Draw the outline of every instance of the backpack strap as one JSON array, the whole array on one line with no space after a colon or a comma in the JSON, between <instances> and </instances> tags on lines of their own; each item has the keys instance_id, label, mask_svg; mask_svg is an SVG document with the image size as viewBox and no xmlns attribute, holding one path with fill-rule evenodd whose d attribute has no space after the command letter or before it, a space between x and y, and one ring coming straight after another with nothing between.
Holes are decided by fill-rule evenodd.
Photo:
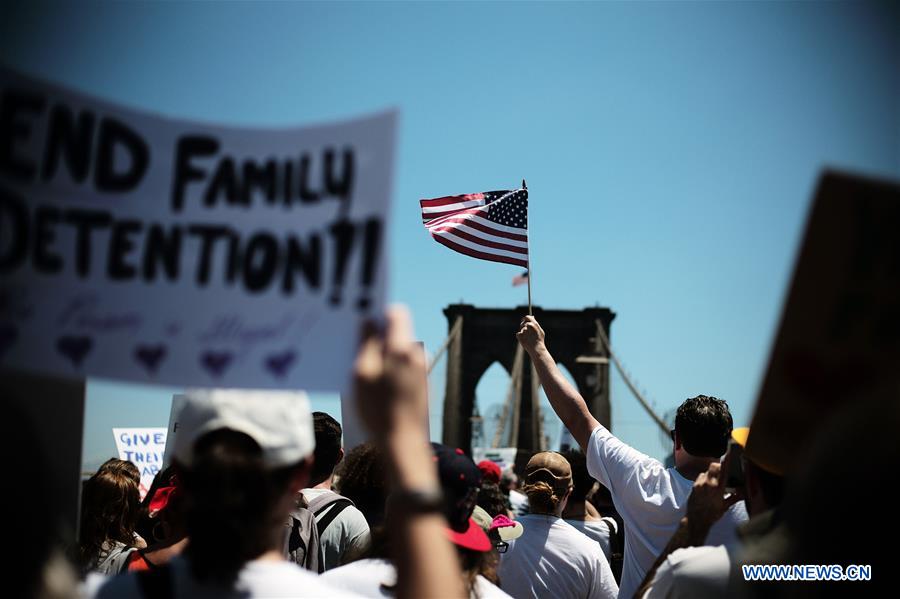
<instances>
[{"instance_id":1,"label":"backpack strap","mask_svg":"<svg viewBox=\"0 0 900 599\"><path fill-rule=\"evenodd\" d=\"M314 513L316 516L329 506L334 506L319 519L317 518L316 526L320 538L329 525L333 522L342 511L353 505L352 501L339 495L338 498Z\"/></svg>"},{"instance_id":2,"label":"backpack strap","mask_svg":"<svg viewBox=\"0 0 900 599\"><path fill-rule=\"evenodd\" d=\"M135 573L137 583L141 596L146 599L172 599L174 596L174 587L171 568L169 564L164 564L153 569L141 571Z\"/></svg>"},{"instance_id":3,"label":"backpack strap","mask_svg":"<svg viewBox=\"0 0 900 599\"><path fill-rule=\"evenodd\" d=\"M603 517L602 520L607 523L610 531L610 567L617 582L621 580L624 558L624 537L623 532L617 521L611 517Z\"/></svg>"},{"instance_id":4,"label":"backpack strap","mask_svg":"<svg viewBox=\"0 0 900 599\"><path fill-rule=\"evenodd\" d=\"M618 525L614 518L607 516L600 519L606 523L610 531L610 537L612 540L612 537L618 535Z\"/></svg>"},{"instance_id":5,"label":"backpack strap","mask_svg":"<svg viewBox=\"0 0 900 599\"><path fill-rule=\"evenodd\" d=\"M353 505L352 500L330 490L323 493L317 494L313 499L308 502L307 508L317 517L323 512L326 507L342 499L349 502Z\"/></svg>"},{"instance_id":6,"label":"backpack strap","mask_svg":"<svg viewBox=\"0 0 900 599\"><path fill-rule=\"evenodd\" d=\"M319 494L309 502L308 509L312 512L316 519L318 532L320 537L324 531L339 514L347 507L354 505L351 500L339 494L332 491ZM326 514L322 515L329 506L335 506Z\"/></svg>"}]
</instances>

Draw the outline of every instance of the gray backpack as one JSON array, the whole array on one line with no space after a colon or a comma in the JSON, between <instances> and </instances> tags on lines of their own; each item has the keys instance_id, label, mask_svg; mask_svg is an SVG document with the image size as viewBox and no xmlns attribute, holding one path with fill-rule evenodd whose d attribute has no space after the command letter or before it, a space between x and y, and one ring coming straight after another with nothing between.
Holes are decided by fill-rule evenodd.
<instances>
[{"instance_id":1,"label":"gray backpack","mask_svg":"<svg viewBox=\"0 0 900 599\"><path fill-rule=\"evenodd\" d=\"M295 508L290 515L290 531L285 542L284 554L288 560L314 572L320 572L322 565L320 555L319 535L313 513L307 508Z\"/></svg>"}]
</instances>

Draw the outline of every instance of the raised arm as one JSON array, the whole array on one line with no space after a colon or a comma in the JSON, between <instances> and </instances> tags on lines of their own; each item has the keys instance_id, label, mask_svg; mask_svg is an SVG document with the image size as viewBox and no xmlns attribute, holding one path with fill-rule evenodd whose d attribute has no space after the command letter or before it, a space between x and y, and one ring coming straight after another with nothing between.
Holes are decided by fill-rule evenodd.
<instances>
[{"instance_id":1,"label":"raised arm","mask_svg":"<svg viewBox=\"0 0 900 599\"><path fill-rule=\"evenodd\" d=\"M584 451L586 451L590 434L600 424L590 412L586 402L580 394L567 380L557 366L546 346L544 331L533 316L525 316L522 321L517 336L520 343L530 356L536 370L542 386L555 412Z\"/></svg>"},{"instance_id":2,"label":"raised arm","mask_svg":"<svg viewBox=\"0 0 900 599\"><path fill-rule=\"evenodd\" d=\"M411 318L406 310L394 308L388 314L386 332L383 339L370 330L366 331L355 366L355 382L356 398L361 419L386 457L394 498L410 509L395 509L391 515L392 549L397 570L397 599L440 597L461 598L466 596L456 551L446 536L447 523L440 511L440 485L432 452L425 430L428 414L427 410L425 365L423 353L414 344ZM432 507L420 509L424 504Z\"/></svg>"}]
</instances>

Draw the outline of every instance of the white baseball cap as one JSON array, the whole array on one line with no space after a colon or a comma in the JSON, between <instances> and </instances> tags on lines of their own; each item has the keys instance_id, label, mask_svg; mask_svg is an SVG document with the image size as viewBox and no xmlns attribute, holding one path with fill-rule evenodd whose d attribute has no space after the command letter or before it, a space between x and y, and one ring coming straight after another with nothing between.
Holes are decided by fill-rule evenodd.
<instances>
[{"instance_id":1,"label":"white baseball cap","mask_svg":"<svg viewBox=\"0 0 900 599\"><path fill-rule=\"evenodd\" d=\"M189 390L183 407L178 416L178 428L174 444L173 457L184 467L191 468L195 442L207 433L222 429L227 429L249 435L261 448L264 464L272 469L296 464L312 454L315 444L313 425L307 395L303 392L266 390L211 389L207 390Z\"/></svg>"}]
</instances>

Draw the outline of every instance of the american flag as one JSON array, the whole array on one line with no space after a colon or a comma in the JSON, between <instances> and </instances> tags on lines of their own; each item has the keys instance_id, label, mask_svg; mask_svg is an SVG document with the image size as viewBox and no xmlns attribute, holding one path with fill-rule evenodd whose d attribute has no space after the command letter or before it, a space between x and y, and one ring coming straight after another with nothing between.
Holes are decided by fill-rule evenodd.
<instances>
[{"instance_id":1,"label":"american flag","mask_svg":"<svg viewBox=\"0 0 900 599\"><path fill-rule=\"evenodd\" d=\"M421 200L422 216L425 227L436 241L458 252L480 259L528 267L527 206L528 191L524 188L516 190L494 191Z\"/></svg>"},{"instance_id":2,"label":"american flag","mask_svg":"<svg viewBox=\"0 0 900 599\"><path fill-rule=\"evenodd\" d=\"M517 276L512 279L512 286L519 286L528 283L529 274L527 270L525 272Z\"/></svg>"}]
</instances>

